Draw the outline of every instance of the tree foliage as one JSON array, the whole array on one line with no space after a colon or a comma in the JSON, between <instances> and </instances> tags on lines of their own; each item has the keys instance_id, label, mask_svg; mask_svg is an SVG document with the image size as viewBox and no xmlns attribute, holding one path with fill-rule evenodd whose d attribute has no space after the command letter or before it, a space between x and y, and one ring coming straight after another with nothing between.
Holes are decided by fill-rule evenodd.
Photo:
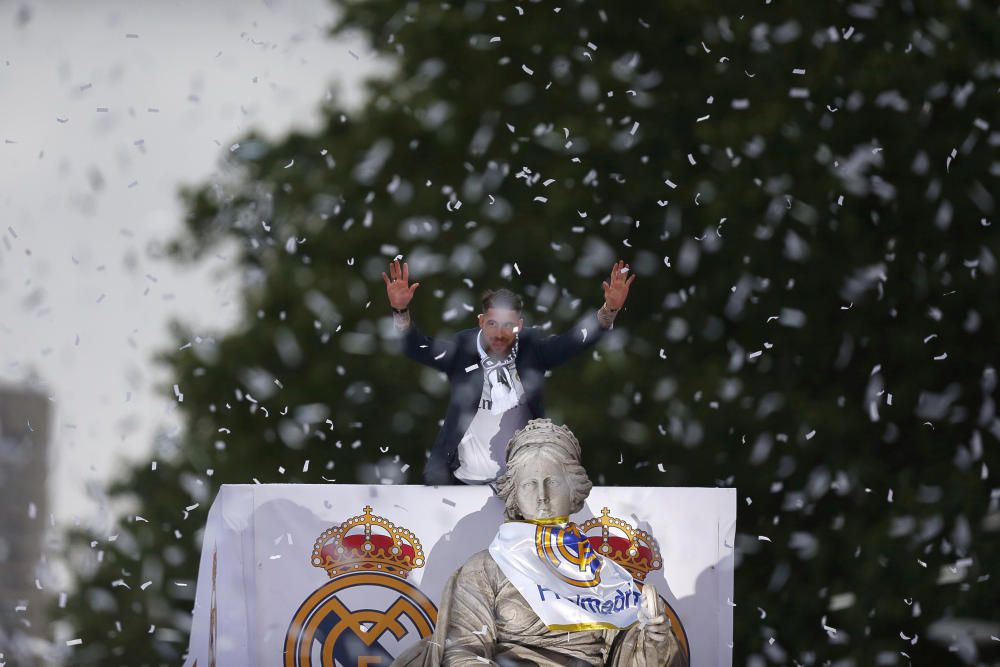
<instances>
[{"instance_id":1,"label":"tree foliage","mask_svg":"<svg viewBox=\"0 0 1000 667\"><path fill-rule=\"evenodd\" d=\"M445 410L446 383L398 355L380 272L399 254L422 284L411 309L423 329L441 336L473 324L480 290L504 284L526 295L528 323L560 331L600 301L600 285L613 261L623 257L639 276L612 335L594 355L557 370L546 384L548 415L572 426L584 445L584 463L599 484L733 486L739 489L735 624L736 664L946 664L1000 660L996 621L998 538L996 356L998 309L995 208L999 23L996 8L985 2L704 2L426 2L344 1L332 38L357 30L392 71L368 83L364 106L350 111L328 101L321 129L272 142L251 133L225 154L217 179L186 191L186 233L173 244L178 261L192 261L225 244L243 277L242 322L234 331L203 332L195 321L176 325L176 348L163 353L182 395L183 432L164 440L158 467L136 466L110 492L138 500L142 520L123 521L116 540L77 533L81 587L64 614L91 641L77 654L92 664L175 664L184 648L198 560L198 529L221 483L415 480Z\"/></svg>"}]
</instances>

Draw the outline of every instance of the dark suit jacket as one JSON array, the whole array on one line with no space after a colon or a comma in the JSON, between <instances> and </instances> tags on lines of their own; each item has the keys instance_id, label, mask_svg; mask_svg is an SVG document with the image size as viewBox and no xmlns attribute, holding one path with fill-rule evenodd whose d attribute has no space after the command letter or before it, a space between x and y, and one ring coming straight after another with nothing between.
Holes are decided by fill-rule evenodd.
<instances>
[{"instance_id":1,"label":"dark suit jacket","mask_svg":"<svg viewBox=\"0 0 1000 667\"><path fill-rule=\"evenodd\" d=\"M446 339L433 339L423 335L412 323L404 338L403 348L405 356L446 374L452 387L444 423L433 445L423 472L423 483L430 485L459 484L453 473L458 467L458 446L478 408L483 389L484 378L477 346L478 327L463 330ZM527 328L519 334L518 352L515 363L525 394L524 398L532 418L544 417L543 393L544 373L592 347L606 332L599 324L595 313L591 313L565 333L545 336L539 329Z\"/></svg>"}]
</instances>

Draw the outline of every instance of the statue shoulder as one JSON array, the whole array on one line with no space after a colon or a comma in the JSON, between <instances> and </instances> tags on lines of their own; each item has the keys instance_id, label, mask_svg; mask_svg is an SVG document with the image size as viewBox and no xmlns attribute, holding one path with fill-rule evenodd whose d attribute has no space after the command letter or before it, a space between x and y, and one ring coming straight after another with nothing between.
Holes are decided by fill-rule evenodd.
<instances>
[{"instance_id":1,"label":"statue shoulder","mask_svg":"<svg viewBox=\"0 0 1000 667\"><path fill-rule=\"evenodd\" d=\"M487 549L473 555L458 569L457 576L459 582L471 583L473 581L487 582L491 588L497 589L504 579L505 579L499 567Z\"/></svg>"},{"instance_id":2,"label":"statue shoulder","mask_svg":"<svg viewBox=\"0 0 1000 667\"><path fill-rule=\"evenodd\" d=\"M463 569L466 568L481 570L492 569L499 569L490 553L488 549L476 553L469 558L463 566Z\"/></svg>"}]
</instances>

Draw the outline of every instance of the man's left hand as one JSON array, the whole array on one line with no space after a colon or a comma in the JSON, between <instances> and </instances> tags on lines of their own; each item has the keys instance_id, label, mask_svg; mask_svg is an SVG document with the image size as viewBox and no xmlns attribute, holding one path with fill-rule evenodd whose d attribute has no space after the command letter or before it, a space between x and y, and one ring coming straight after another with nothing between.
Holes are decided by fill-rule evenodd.
<instances>
[{"instance_id":1,"label":"man's left hand","mask_svg":"<svg viewBox=\"0 0 1000 667\"><path fill-rule=\"evenodd\" d=\"M630 267L620 259L612 268L609 280L602 283L606 307L614 311L619 310L624 304L628 295L629 288L636 278L635 274L629 275Z\"/></svg>"}]
</instances>

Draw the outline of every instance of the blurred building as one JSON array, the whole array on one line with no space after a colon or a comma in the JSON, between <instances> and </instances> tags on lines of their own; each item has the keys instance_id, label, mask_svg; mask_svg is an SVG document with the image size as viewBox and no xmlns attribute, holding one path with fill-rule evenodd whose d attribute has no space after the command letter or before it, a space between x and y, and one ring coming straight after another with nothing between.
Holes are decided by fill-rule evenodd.
<instances>
[{"instance_id":1,"label":"blurred building","mask_svg":"<svg viewBox=\"0 0 1000 667\"><path fill-rule=\"evenodd\" d=\"M47 513L47 450L49 439L49 403L43 395L27 389L0 386L0 650L3 654L0 664L33 666L43 664L33 656L48 638L44 593L36 583L40 564Z\"/></svg>"}]
</instances>

